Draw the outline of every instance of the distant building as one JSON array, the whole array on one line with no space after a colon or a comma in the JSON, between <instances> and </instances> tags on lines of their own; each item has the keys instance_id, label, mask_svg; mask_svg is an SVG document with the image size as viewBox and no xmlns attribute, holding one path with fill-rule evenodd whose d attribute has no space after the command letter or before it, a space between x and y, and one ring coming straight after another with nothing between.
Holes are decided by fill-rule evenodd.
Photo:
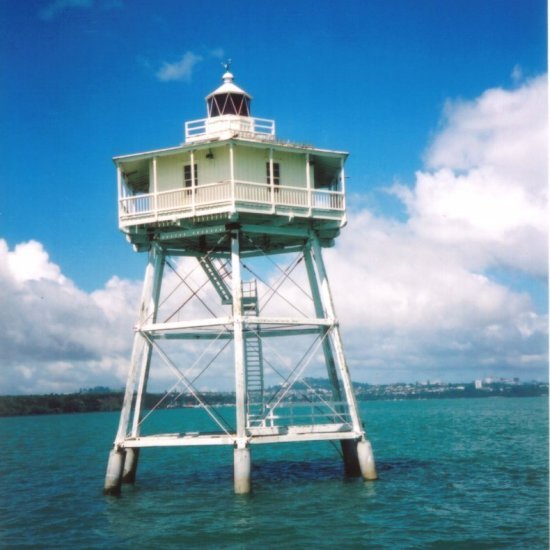
<instances>
[{"instance_id":1,"label":"distant building","mask_svg":"<svg viewBox=\"0 0 550 550\"><path fill-rule=\"evenodd\" d=\"M475 389L478 390L482 389L482 380L478 379L476 379L475 382Z\"/></svg>"}]
</instances>

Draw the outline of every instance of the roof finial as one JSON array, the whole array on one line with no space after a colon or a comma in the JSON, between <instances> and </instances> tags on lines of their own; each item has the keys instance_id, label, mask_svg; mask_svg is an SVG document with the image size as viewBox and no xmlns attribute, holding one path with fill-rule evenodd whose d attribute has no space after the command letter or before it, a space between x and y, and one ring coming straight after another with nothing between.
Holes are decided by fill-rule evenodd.
<instances>
[{"instance_id":1,"label":"roof finial","mask_svg":"<svg viewBox=\"0 0 550 550\"><path fill-rule=\"evenodd\" d=\"M229 71L232 61L229 57L225 62L222 62L222 66L224 67L226 72L230 72Z\"/></svg>"},{"instance_id":2,"label":"roof finial","mask_svg":"<svg viewBox=\"0 0 550 550\"><path fill-rule=\"evenodd\" d=\"M232 83L233 81L234 76L233 75L230 71L230 67L232 62L231 59L228 58L226 62L222 62L222 66L226 69L222 77L223 81L226 83Z\"/></svg>"}]
</instances>

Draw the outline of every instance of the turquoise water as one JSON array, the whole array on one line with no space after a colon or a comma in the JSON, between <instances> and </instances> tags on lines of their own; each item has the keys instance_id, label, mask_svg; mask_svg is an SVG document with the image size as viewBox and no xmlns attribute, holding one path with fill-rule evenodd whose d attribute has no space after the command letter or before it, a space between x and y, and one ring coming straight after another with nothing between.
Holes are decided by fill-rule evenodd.
<instances>
[{"instance_id":1,"label":"turquoise water","mask_svg":"<svg viewBox=\"0 0 550 550\"><path fill-rule=\"evenodd\" d=\"M232 491L232 449L225 448L173 449L145 449L142 454L135 487L124 486L122 498L103 497L102 490L107 456L118 421L118 414L102 413L0 419L0 433L3 443L0 452L0 548L152 548L210 547L215 548L361 548L548 548L548 404L545 398L498 398L482 399L376 402L361 405L375 453L380 479L375 482L344 479L339 455L330 443L259 446L253 448L253 495L236 497ZM181 411L160 411L159 424Z\"/></svg>"}]
</instances>

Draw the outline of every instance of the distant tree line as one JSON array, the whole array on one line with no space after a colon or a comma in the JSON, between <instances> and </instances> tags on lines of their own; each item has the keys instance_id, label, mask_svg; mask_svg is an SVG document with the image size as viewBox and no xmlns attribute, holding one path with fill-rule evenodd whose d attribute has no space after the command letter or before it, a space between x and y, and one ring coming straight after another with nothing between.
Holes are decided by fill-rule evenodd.
<instances>
[{"instance_id":1,"label":"distant tree line","mask_svg":"<svg viewBox=\"0 0 550 550\"><path fill-rule=\"evenodd\" d=\"M94 412L105 412L120 411L124 395L122 391L115 392L105 388L98 388L102 391L90 390L82 390L78 393L66 394L34 395L0 396L0 417L4 416L37 415ZM156 406L161 409L193 406L198 403L193 396L188 394L181 394L152 393L145 396L143 404L143 409L150 409ZM211 405L228 404L234 403L234 394L228 393L209 392L200 395L201 400Z\"/></svg>"},{"instance_id":2,"label":"distant tree line","mask_svg":"<svg viewBox=\"0 0 550 550\"><path fill-rule=\"evenodd\" d=\"M521 384L493 383L489 387L475 388L473 384L451 384L426 386L394 384L377 386L361 383L354 383L358 400L428 399L437 398L529 397L548 395L548 383L525 383ZM0 396L0 417L12 416L121 411L124 391L114 391L104 387L96 387L69 394ZM165 393L145 394L143 409L159 408L164 409L197 406L197 400L191 394ZM288 396L288 400L299 401L307 398L306 391L313 388L317 391L329 391L331 386L328 380L319 378L305 378L307 384L299 383L294 386L294 393ZM205 392L200 394L200 400L210 405L229 405L235 403L235 394L231 392ZM269 393L276 391L279 387L268 388Z\"/></svg>"}]
</instances>

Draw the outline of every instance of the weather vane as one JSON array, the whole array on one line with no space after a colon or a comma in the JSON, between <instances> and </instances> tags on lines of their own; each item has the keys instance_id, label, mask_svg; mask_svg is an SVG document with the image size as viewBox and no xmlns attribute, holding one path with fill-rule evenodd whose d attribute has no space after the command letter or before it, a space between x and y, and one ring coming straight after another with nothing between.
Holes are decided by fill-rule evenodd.
<instances>
[{"instance_id":1,"label":"weather vane","mask_svg":"<svg viewBox=\"0 0 550 550\"><path fill-rule=\"evenodd\" d=\"M226 72L228 72L230 68L232 61L229 57L225 62L222 62L222 66L224 67Z\"/></svg>"}]
</instances>

